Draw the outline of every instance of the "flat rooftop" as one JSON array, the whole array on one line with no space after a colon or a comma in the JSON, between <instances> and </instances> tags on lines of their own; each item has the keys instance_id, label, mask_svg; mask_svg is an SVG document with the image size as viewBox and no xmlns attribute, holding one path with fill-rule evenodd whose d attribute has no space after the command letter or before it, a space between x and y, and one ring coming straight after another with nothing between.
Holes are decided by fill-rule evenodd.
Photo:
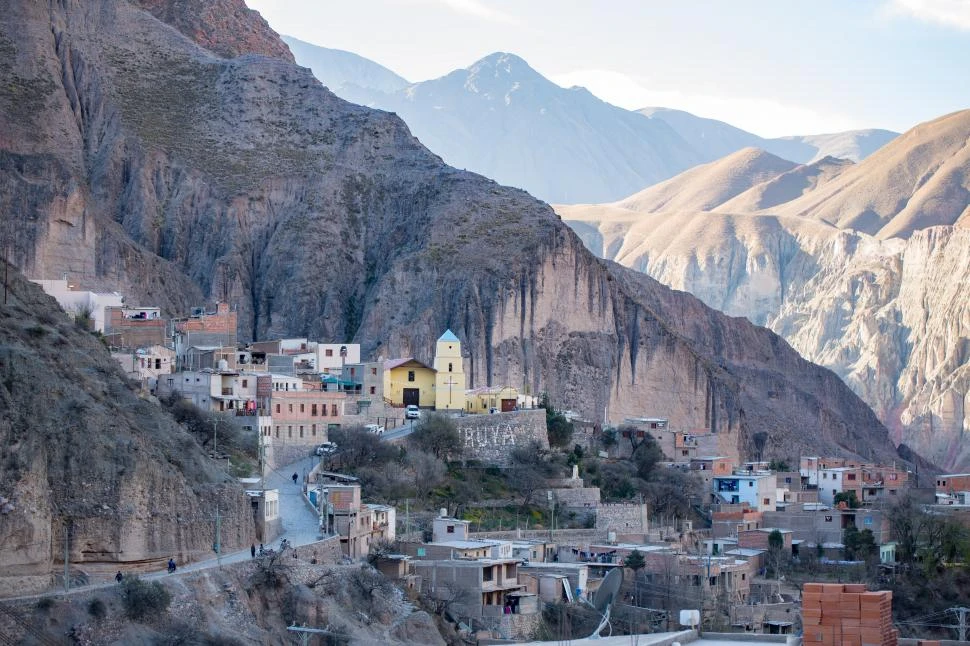
<instances>
[{"instance_id":1,"label":"flat rooftop","mask_svg":"<svg viewBox=\"0 0 970 646\"><path fill-rule=\"evenodd\" d=\"M721 633L717 634L709 633L703 637L697 637L693 631L687 631L605 637L595 639L583 638L570 640L569 643L575 646L629 646L634 643L640 646L668 646L674 642L694 646L745 646L754 643L768 643L785 644L787 635L771 635L739 634L737 639L733 639L731 634ZM520 644L520 646L538 646L548 644L561 644L561 641L553 641L541 642L537 641Z\"/></svg>"}]
</instances>

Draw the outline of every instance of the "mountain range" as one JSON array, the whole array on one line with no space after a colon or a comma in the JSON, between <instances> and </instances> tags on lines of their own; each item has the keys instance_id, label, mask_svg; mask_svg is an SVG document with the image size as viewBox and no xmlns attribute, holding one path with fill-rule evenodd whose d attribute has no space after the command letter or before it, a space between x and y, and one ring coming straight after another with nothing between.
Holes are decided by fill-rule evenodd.
<instances>
[{"instance_id":1,"label":"mountain range","mask_svg":"<svg viewBox=\"0 0 970 646\"><path fill-rule=\"evenodd\" d=\"M692 170L616 203L556 207L558 212L597 254L645 273L676 289L686 290L729 315L744 316L783 335L803 356L833 369L870 404L895 437L938 464L955 469L970 467L970 450L962 440L970 422L970 312L962 292L970 279L968 224L970 214L970 111L962 111L916 126L857 164L828 159L789 168L772 154L752 148Z\"/></svg>"},{"instance_id":2,"label":"mountain range","mask_svg":"<svg viewBox=\"0 0 970 646\"><path fill-rule=\"evenodd\" d=\"M807 163L831 156L859 161L898 134L883 130L860 130L833 134L766 139L719 121L701 118L686 112L662 108L647 108L634 112L608 104L581 87L563 88L545 78L515 54L495 53L437 79L410 83L379 64L357 56L287 38L297 63L309 67L321 82L347 101L398 113L418 139L449 163L524 189L544 201L566 203L612 201L698 165L748 147L759 147L793 162Z\"/></svg>"},{"instance_id":3,"label":"mountain range","mask_svg":"<svg viewBox=\"0 0 970 646\"><path fill-rule=\"evenodd\" d=\"M851 455L887 461L899 458L886 430L867 405L830 371L807 362L776 334L742 319L726 316L639 273L595 257L549 207L526 193L445 164L417 140L398 116L342 101L279 51L281 42L258 15L246 12L242 0L161 0L143 3L94 0L82 3L17 3L0 20L0 181L0 246L14 266L32 278L63 276L87 288L122 290L130 303L161 306L165 315L181 314L206 299L226 299L238 307L241 339L299 336L359 341L368 358L412 356L427 362L441 330L454 330L467 352L469 386L509 382L549 395L552 402L595 421L661 414L676 428L711 428L725 454L793 458L804 452ZM2 496L32 495L33 508L49 509L55 490L88 491L85 470L74 469L54 451L36 451L18 471L4 471ZM87 516L102 514L97 504L78 508L73 540L106 546L78 560L113 560L122 537L133 552L148 547L149 536L107 532ZM198 30L191 18L204 10L228 17L223 29ZM19 507L0 528L28 522L49 527L58 521L50 514L30 518ZM5 533L6 553L26 553L27 532ZM22 567L48 571L54 550L43 550ZM17 330L32 327L22 312L3 310ZM0 435L3 446L14 446L17 431L2 421ZM160 498L152 513L169 514L177 503ZM13 401L9 385L0 379L0 401ZM481 92L496 71L481 70ZM60 356L75 347L67 336ZM117 415L118 425L139 423ZM516 70L516 61L494 61ZM130 504L122 489L118 505ZM118 433L106 427L106 442Z\"/></svg>"}]
</instances>

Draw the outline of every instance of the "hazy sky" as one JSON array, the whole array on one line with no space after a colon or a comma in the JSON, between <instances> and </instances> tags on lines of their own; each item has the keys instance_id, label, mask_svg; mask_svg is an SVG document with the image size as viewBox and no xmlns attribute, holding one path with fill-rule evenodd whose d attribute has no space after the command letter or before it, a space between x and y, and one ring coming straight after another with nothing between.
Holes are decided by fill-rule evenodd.
<instances>
[{"instance_id":1,"label":"hazy sky","mask_svg":"<svg viewBox=\"0 0 970 646\"><path fill-rule=\"evenodd\" d=\"M526 59L537 71L563 86L582 85L604 100L628 109L660 105L722 120L764 136L808 134L874 126L902 131L922 121L970 106L970 0L666 0L352 0L247 0L278 32L323 46L348 50L377 61L413 82L438 77L496 51L512 52Z\"/></svg>"}]
</instances>

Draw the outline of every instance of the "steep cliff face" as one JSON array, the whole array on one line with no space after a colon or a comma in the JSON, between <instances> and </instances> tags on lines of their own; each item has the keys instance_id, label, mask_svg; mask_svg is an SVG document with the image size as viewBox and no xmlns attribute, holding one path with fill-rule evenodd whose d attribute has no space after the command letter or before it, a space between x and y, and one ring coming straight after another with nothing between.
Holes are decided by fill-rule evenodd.
<instances>
[{"instance_id":1,"label":"steep cliff face","mask_svg":"<svg viewBox=\"0 0 970 646\"><path fill-rule=\"evenodd\" d=\"M962 322L967 316L964 299L957 294L967 275L966 240L966 142L970 134L970 112L954 114L917 127L858 165L802 166L763 183L718 206L714 212L637 212L611 204L556 207L592 250L676 288L688 291L729 315L744 316L781 334L806 358L833 369L868 402L893 432L893 437L946 468L965 468L970 458L961 443L969 423L966 410L968 357L964 351L970 337ZM840 217L857 224L864 210L875 236L838 226ZM918 229L918 223L938 221L952 224ZM886 236L889 231L907 232L907 239ZM701 195L718 190L701 186L692 189ZM754 207L754 213L731 212Z\"/></svg>"},{"instance_id":2,"label":"steep cliff face","mask_svg":"<svg viewBox=\"0 0 970 646\"><path fill-rule=\"evenodd\" d=\"M244 0L210 0L204 3L181 0L134 0L133 3L147 10L160 20L174 27L194 41L217 55L230 58L248 54L260 54L294 63L293 54L258 12L247 7Z\"/></svg>"},{"instance_id":3,"label":"steep cliff face","mask_svg":"<svg viewBox=\"0 0 970 646\"><path fill-rule=\"evenodd\" d=\"M968 303L962 292L970 277L970 232L952 227L934 227L914 233L909 240L859 240L857 250L842 263L829 263L768 323L806 357L836 370L876 411L898 441L904 441L924 457L947 468L961 468L970 463L970 449L963 440L970 426L970 378L970 337Z\"/></svg>"},{"instance_id":4,"label":"steep cliff face","mask_svg":"<svg viewBox=\"0 0 970 646\"><path fill-rule=\"evenodd\" d=\"M0 513L0 594L25 593L50 585L67 547L72 565L82 569L90 563L163 563L171 556L183 561L210 552L216 505L221 509L223 542L227 549L247 546L254 535L251 512L244 492L204 458L196 442L156 405L138 398L129 387L117 364L94 335L78 329L51 299L11 268L0 313L0 496L5 500Z\"/></svg>"},{"instance_id":5,"label":"steep cliff face","mask_svg":"<svg viewBox=\"0 0 970 646\"><path fill-rule=\"evenodd\" d=\"M243 338L286 334L361 341L368 356L430 358L434 340L450 326L468 349L472 384L519 382L595 419L621 420L626 415L662 414L681 427L707 426L723 434L735 451L761 432L771 437L766 453L791 457L804 445L825 452L857 452L862 445L885 457L894 453L885 429L834 375L805 365L788 346L746 322L713 314L688 295L670 293L649 279L595 259L545 204L474 174L452 169L420 145L396 116L343 103L304 70L282 60L257 56L219 58L130 4L107 1L39 7L29 2L14 17L0 17L6 39L19 57L44 63L18 66L55 87L37 107L46 126L25 142L12 141L12 152L36 160L46 155L63 176L44 195L14 171L3 179L31 200L13 214L32 237L17 259L33 274L59 275L77 265L143 301L153 297L173 307L200 293L239 303ZM72 194L90 245L74 244L75 257L47 251L67 247L52 212ZM111 251L123 242L152 272L134 273ZM20 41L25 30L35 31L38 41ZM51 143L60 136L67 143L63 154Z\"/></svg>"}]
</instances>

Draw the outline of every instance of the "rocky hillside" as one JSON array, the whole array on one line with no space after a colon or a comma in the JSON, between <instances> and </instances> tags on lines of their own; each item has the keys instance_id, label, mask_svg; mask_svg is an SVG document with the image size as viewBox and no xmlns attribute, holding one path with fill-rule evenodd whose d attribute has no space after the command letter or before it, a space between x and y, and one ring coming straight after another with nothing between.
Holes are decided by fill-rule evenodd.
<instances>
[{"instance_id":1,"label":"rocky hillside","mask_svg":"<svg viewBox=\"0 0 970 646\"><path fill-rule=\"evenodd\" d=\"M47 7L27 2L0 17L0 39L21 85L1 87L0 106L11 105L10 88L33 87L33 122L5 107L0 120L7 169L0 176L19 208L7 212L14 231L23 231L15 258L33 276L73 276L123 289L135 299L174 308L199 294L227 296L239 306L242 338L294 335L358 340L369 357L415 356L427 360L442 329L454 329L467 349L470 384L519 383L595 420L620 420L629 415L664 415L680 428L710 427L723 437L725 452L750 448L756 436L767 441L766 455L794 456L801 450L848 453L864 450L890 460L895 453L885 429L866 406L831 373L808 364L778 338L745 322L712 312L689 295L672 293L652 280L594 258L549 207L525 193L447 166L418 142L396 116L346 103L329 92L306 70L275 57L218 57L133 4L103 0Z\"/></svg>"},{"instance_id":2,"label":"rocky hillside","mask_svg":"<svg viewBox=\"0 0 970 646\"><path fill-rule=\"evenodd\" d=\"M227 551L249 545L255 533L248 501L240 487L202 455L201 446L155 404L141 399L131 390L116 361L96 337L78 328L50 297L11 268L0 309L0 515L0 597L47 588L62 571L65 543L75 572L112 563L162 567L170 556L182 562L211 553L216 505L222 513L222 539Z\"/></svg>"},{"instance_id":3,"label":"rocky hillside","mask_svg":"<svg viewBox=\"0 0 970 646\"><path fill-rule=\"evenodd\" d=\"M873 407L898 442L904 442L937 463L952 469L970 467L970 455L960 446L968 424L966 371L969 359L964 350L970 335L961 322L968 317L964 299L956 295L968 270L964 227L970 202L966 143L970 135L970 110L918 126L857 165L825 160L783 173L707 211L664 211L644 213L615 204L557 207L593 251L652 276L673 288L686 290L730 315L744 316L783 335L805 357L835 370ZM715 194L719 187L690 186L695 195Z\"/></svg>"},{"instance_id":4,"label":"rocky hillside","mask_svg":"<svg viewBox=\"0 0 970 646\"><path fill-rule=\"evenodd\" d=\"M7 643L70 644L124 646L135 644L214 644L236 646L255 644L279 645L299 643L297 635L286 629L294 624L328 631L332 643L371 646L375 644L443 646L445 642L428 612L418 611L402 592L369 565L309 564L307 551L298 558L258 559L195 572L179 573L155 583L162 584L171 597L167 607L147 601L137 607L149 610L143 617L130 617L123 595L124 585L96 589L71 595L4 603L0 608L0 630ZM313 635L308 643L329 643Z\"/></svg>"}]
</instances>

